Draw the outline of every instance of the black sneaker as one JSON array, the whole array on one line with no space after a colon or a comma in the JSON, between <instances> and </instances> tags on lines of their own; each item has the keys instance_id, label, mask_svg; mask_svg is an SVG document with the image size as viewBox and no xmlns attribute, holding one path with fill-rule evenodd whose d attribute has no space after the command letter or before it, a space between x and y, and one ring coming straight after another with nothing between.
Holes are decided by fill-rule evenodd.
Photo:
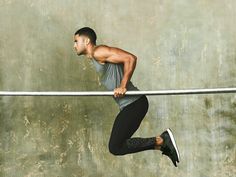
<instances>
[{"instance_id":1,"label":"black sneaker","mask_svg":"<svg viewBox=\"0 0 236 177\"><path fill-rule=\"evenodd\" d=\"M175 166L177 167L176 161L177 162L179 163L179 151L178 151L176 143L173 135L171 129L168 129L165 131L160 135L163 140L163 145L161 147L162 154L163 154L169 157Z\"/></svg>"}]
</instances>

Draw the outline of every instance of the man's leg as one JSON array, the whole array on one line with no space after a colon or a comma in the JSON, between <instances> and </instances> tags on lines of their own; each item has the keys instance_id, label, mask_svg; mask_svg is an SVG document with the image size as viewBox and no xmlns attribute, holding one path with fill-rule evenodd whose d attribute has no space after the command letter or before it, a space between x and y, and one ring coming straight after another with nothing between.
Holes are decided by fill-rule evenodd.
<instances>
[{"instance_id":1,"label":"man's leg","mask_svg":"<svg viewBox=\"0 0 236 177\"><path fill-rule=\"evenodd\" d=\"M155 149L156 145L156 137L146 138L139 138L141 137L131 138L131 137L139 127L143 119L147 112L148 108L148 103L147 98L144 96L132 103L126 107L118 114L116 118L113 126L109 143L109 149L112 154L117 155L124 155L126 154L138 152L146 150Z\"/></svg>"},{"instance_id":2,"label":"man's leg","mask_svg":"<svg viewBox=\"0 0 236 177\"><path fill-rule=\"evenodd\" d=\"M117 155L123 155L142 151L147 150L152 150L154 149L161 150L163 154L169 157L172 161L175 166L177 166L176 162L179 162L179 153L172 133L170 129L168 129L161 134L160 136L148 138L131 138L131 137L140 125L148 109L148 102L145 96L140 99L124 108L117 116L114 123L109 143L109 149L112 154Z\"/></svg>"}]
</instances>

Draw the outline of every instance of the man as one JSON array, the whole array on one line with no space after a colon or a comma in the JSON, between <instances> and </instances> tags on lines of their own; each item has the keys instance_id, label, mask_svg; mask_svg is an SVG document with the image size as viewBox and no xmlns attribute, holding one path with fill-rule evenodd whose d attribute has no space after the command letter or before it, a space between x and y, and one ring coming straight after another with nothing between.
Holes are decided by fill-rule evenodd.
<instances>
[{"instance_id":1,"label":"man","mask_svg":"<svg viewBox=\"0 0 236 177\"><path fill-rule=\"evenodd\" d=\"M172 133L170 129L168 129L159 136L147 138L133 137L132 136L139 127L148 109L148 101L145 95L133 96L126 96L125 94L127 90L138 90L132 83L130 80L134 71L137 61L137 57L132 54L121 49L104 45L96 45L97 36L94 30L88 27L85 27L78 30L74 35L74 45L77 55L84 55L93 62L94 65L97 72L101 73L102 83L108 90L114 90L114 100L119 104L120 111L114 122L109 142L109 151L114 155L123 155L148 150L161 150L164 155L168 156L176 167L179 162L179 153Z\"/></svg>"}]
</instances>

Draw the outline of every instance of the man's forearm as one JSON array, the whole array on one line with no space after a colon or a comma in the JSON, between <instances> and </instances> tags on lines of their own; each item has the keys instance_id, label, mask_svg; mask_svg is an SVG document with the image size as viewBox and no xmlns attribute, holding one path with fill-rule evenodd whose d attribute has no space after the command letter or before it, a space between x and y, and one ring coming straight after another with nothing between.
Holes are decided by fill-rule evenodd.
<instances>
[{"instance_id":1,"label":"man's forearm","mask_svg":"<svg viewBox=\"0 0 236 177\"><path fill-rule=\"evenodd\" d=\"M130 56L129 60L128 58L126 62L124 62L124 75L120 85L121 88L126 88L128 83L130 80L134 71L136 66L136 62L137 58L132 56L131 58Z\"/></svg>"}]
</instances>

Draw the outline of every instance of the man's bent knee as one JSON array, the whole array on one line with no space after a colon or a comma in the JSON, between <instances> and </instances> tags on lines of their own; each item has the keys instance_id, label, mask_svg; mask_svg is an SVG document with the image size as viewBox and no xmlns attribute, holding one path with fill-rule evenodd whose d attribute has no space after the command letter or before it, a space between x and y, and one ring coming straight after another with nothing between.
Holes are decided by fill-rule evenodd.
<instances>
[{"instance_id":1,"label":"man's bent knee","mask_svg":"<svg viewBox=\"0 0 236 177\"><path fill-rule=\"evenodd\" d=\"M116 156L121 155L125 155L121 153L119 147L115 145L109 143L109 152L114 155Z\"/></svg>"}]
</instances>

